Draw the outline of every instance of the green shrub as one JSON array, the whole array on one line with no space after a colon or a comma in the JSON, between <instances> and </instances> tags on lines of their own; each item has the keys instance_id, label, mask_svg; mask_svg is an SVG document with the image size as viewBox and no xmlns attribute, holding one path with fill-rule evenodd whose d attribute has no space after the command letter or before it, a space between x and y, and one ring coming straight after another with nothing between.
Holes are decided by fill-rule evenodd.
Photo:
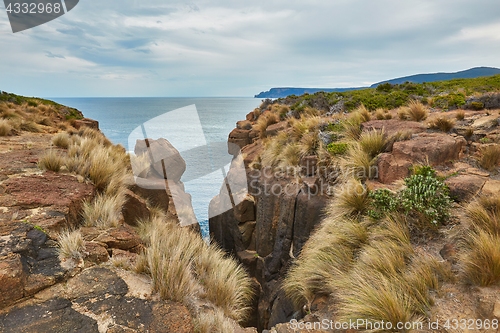
<instances>
[{"instance_id":1,"label":"green shrub","mask_svg":"<svg viewBox=\"0 0 500 333\"><path fill-rule=\"evenodd\" d=\"M471 102L470 105L470 109L477 111L484 109L484 104L481 102Z\"/></svg>"},{"instance_id":2,"label":"green shrub","mask_svg":"<svg viewBox=\"0 0 500 333\"><path fill-rule=\"evenodd\" d=\"M328 144L326 148L328 152L334 155L342 155L346 153L348 148L348 144L343 142L333 142L329 144Z\"/></svg>"},{"instance_id":3,"label":"green shrub","mask_svg":"<svg viewBox=\"0 0 500 333\"><path fill-rule=\"evenodd\" d=\"M436 178L433 170L427 171L423 174L415 174L405 179L406 188L401 191L400 196L401 204L406 213L415 213L421 218L432 225L436 226L444 221L449 215L449 211L451 204L451 200L449 196L449 190L446 184L442 181Z\"/></svg>"},{"instance_id":4,"label":"green shrub","mask_svg":"<svg viewBox=\"0 0 500 333\"><path fill-rule=\"evenodd\" d=\"M387 189L377 189L377 190L369 192L369 197L371 201L373 208L368 211L368 215L373 218L378 219L382 218L386 213L392 212L396 211L399 207L399 200L398 195L394 193Z\"/></svg>"}]
</instances>

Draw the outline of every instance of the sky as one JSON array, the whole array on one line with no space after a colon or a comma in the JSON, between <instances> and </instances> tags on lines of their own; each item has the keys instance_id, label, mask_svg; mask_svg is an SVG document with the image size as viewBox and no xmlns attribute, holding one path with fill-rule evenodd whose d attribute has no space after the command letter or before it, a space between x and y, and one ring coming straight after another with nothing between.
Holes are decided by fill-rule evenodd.
<instances>
[{"instance_id":1,"label":"sky","mask_svg":"<svg viewBox=\"0 0 500 333\"><path fill-rule=\"evenodd\" d=\"M274 87L345 87L366 86L379 81L419 73L452 72L479 66L500 67L500 5L498 0L371 0L248 1L232 0L202 0L193 2L149 0L82 0L73 10L50 22L22 32L12 33L4 5L0 3L0 90L28 96L52 97L151 96L180 97L213 96L250 96Z\"/></svg>"}]
</instances>

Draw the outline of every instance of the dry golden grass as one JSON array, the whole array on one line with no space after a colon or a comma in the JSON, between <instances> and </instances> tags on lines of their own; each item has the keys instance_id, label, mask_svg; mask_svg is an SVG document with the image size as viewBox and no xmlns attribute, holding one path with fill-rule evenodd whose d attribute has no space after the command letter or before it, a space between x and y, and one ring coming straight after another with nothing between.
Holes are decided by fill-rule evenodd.
<instances>
[{"instance_id":1,"label":"dry golden grass","mask_svg":"<svg viewBox=\"0 0 500 333\"><path fill-rule=\"evenodd\" d=\"M263 166L275 167L280 163L281 159L281 155L284 149L288 143L289 137L286 132L283 132L263 143L265 148L261 154L261 160Z\"/></svg>"},{"instance_id":2,"label":"dry golden grass","mask_svg":"<svg viewBox=\"0 0 500 333\"><path fill-rule=\"evenodd\" d=\"M268 111L259 116L259 117L256 122L253 128L259 132L259 136L262 138L266 137L266 131L267 127L273 124L278 123L280 119L278 115L269 111Z\"/></svg>"},{"instance_id":3,"label":"dry golden grass","mask_svg":"<svg viewBox=\"0 0 500 333\"><path fill-rule=\"evenodd\" d=\"M315 132L311 132L304 134L299 142L299 146L300 156L317 155L319 151L323 148L322 142L319 137L318 132L314 131Z\"/></svg>"},{"instance_id":4,"label":"dry golden grass","mask_svg":"<svg viewBox=\"0 0 500 333\"><path fill-rule=\"evenodd\" d=\"M383 152L386 147L387 142L386 137L384 131L379 131L374 129L372 130L366 131L362 133L358 141L361 148L364 151L372 158L376 157L379 153Z\"/></svg>"},{"instance_id":5,"label":"dry golden grass","mask_svg":"<svg viewBox=\"0 0 500 333\"><path fill-rule=\"evenodd\" d=\"M400 109L399 116L401 119L406 120L416 121L419 122L424 120L428 117L429 111L427 107L420 102L418 101L411 101L408 105L407 107L403 108Z\"/></svg>"},{"instance_id":6,"label":"dry golden grass","mask_svg":"<svg viewBox=\"0 0 500 333\"><path fill-rule=\"evenodd\" d=\"M206 310L196 315L194 319L194 333L234 333L235 329L231 321L225 316L223 312L218 309L211 310Z\"/></svg>"},{"instance_id":7,"label":"dry golden grass","mask_svg":"<svg viewBox=\"0 0 500 333\"><path fill-rule=\"evenodd\" d=\"M359 143L353 143L349 148L347 152L346 157L341 158L340 162L343 174L348 178L353 177L361 180L372 179L377 176L377 170L378 169L374 168L375 158L373 158L366 152L362 148Z\"/></svg>"},{"instance_id":8,"label":"dry golden grass","mask_svg":"<svg viewBox=\"0 0 500 333\"><path fill-rule=\"evenodd\" d=\"M466 208L466 214L472 224L472 226L475 231L479 230L483 230L491 234L500 236L500 198L483 196L470 203Z\"/></svg>"},{"instance_id":9,"label":"dry golden grass","mask_svg":"<svg viewBox=\"0 0 500 333\"><path fill-rule=\"evenodd\" d=\"M237 264L233 259L227 258L223 252L214 246L209 246L196 234L186 228L181 228L173 222L164 220L163 214L153 213L153 217L147 221L142 221L139 228L141 236L145 238L148 245L139 264L139 269L150 274L153 281L154 289L164 298L188 304L190 298L195 296L206 299L223 311L224 315L238 321L244 320L248 312L248 305L252 297L251 281L242 267Z\"/></svg>"},{"instance_id":10,"label":"dry golden grass","mask_svg":"<svg viewBox=\"0 0 500 333\"><path fill-rule=\"evenodd\" d=\"M280 168L285 168L291 166L296 166L299 164L301 157L302 153L303 153L301 149L302 147L301 145L294 143L290 143L284 147L280 155L280 161L276 164Z\"/></svg>"},{"instance_id":11,"label":"dry golden grass","mask_svg":"<svg viewBox=\"0 0 500 333\"><path fill-rule=\"evenodd\" d=\"M19 125L19 128L20 130L29 132L38 133L42 132L41 128L34 122L29 120L22 120Z\"/></svg>"},{"instance_id":12,"label":"dry golden grass","mask_svg":"<svg viewBox=\"0 0 500 333\"><path fill-rule=\"evenodd\" d=\"M455 120L444 117L439 117L434 119L429 123L429 128L434 129L440 130L441 131L447 133L453 129L455 125Z\"/></svg>"},{"instance_id":13,"label":"dry golden grass","mask_svg":"<svg viewBox=\"0 0 500 333\"><path fill-rule=\"evenodd\" d=\"M84 224L87 226L95 226L99 228L105 229L118 226L122 218L121 211L126 199L123 195L109 196L99 194L91 201L85 201L83 207L83 214Z\"/></svg>"},{"instance_id":14,"label":"dry golden grass","mask_svg":"<svg viewBox=\"0 0 500 333\"><path fill-rule=\"evenodd\" d=\"M58 249L60 257L66 259L72 258L77 259L81 258L84 247L84 240L82 234L80 230L71 231L68 230L61 232L58 236L59 249Z\"/></svg>"},{"instance_id":15,"label":"dry golden grass","mask_svg":"<svg viewBox=\"0 0 500 333\"><path fill-rule=\"evenodd\" d=\"M8 120L0 119L0 136L7 136L11 134L13 128Z\"/></svg>"},{"instance_id":16,"label":"dry golden grass","mask_svg":"<svg viewBox=\"0 0 500 333\"><path fill-rule=\"evenodd\" d=\"M89 179L93 182L97 189L101 191L105 190L111 181L117 171L117 165L113 159L108 149L103 148L99 146L99 148L95 149L90 157L90 168L88 173Z\"/></svg>"},{"instance_id":17,"label":"dry golden grass","mask_svg":"<svg viewBox=\"0 0 500 333\"><path fill-rule=\"evenodd\" d=\"M59 133L55 135L52 139L52 144L58 147L66 149L69 147L70 142L70 138L68 134L69 133L62 132L64 133Z\"/></svg>"},{"instance_id":18,"label":"dry golden grass","mask_svg":"<svg viewBox=\"0 0 500 333\"><path fill-rule=\"evenodd\" d=\"M465 119L465 111L461 110L459 111L457 111L455 115L456 119L460 121Z\"/></svg>"},{"instance_id":19,"label":"dry golden grass","mask_svg":"<svg viewBox=\"0 0 500 333\"><path fill-rule=\"evenodd\" d=\"M467 281L473 284L481 286L488 286L500 283L500 236L481 230L477 232L470 232L465 250L461 257L461 263L464 275Z\"/></svg>"},{"instance_id":20,"label":"dry golden grass","mask_svg":"<svg viewBox=\"0 0 500 333\"><path fill-rule=\"evenodd\" d=\"M486 146L481 149L481 156L479 162L480 166L485 169L489 171L492 171L496 169L500 163L500 145L496 144L492 145L490 145Z\"/></svg>"},{"instance_id":21,"label":"dry golden grass","mask_svg":"<svg viewBox=\"0 0 500 333\"><path fill-rule=\"evenodd\" d=\"M359 180L353 179L349 179L341 188L336 191L335 198L330 203L327 209L329 213L338 216L350 216L355 217L365 213L369 207L369 202L370 202L367 189Z\"/></svg>"},{"instance_id":22,"label":"dry golden grass","mask_svg":"<svg viewBox=\"0 0 500 333\"><path fill-rule=\"evenodd\" d=\"M378 108L377 110L376 108L374 115L377 120L382 120L386 119L386 116L388 113L387 109L382 108Z\"/></svg>"},{"instance_id":23,"label":"dry golden grass","mask_svg":"<svg viewBox=\"0 0 500 333\"><path fill-rule=\"evenodd\" d=\"M341 317L343 321L362 319L373 322L377 322L382 321L392 323L395 328L398 322L406 323L418 320L414 312L415 305L414 300L407 292L399 281L376 272L360 269L354 271L349 277L349 282L350 288L343 289L339 296L341 304ZM366 329L371 329L367 325Z\"/></svg>"},{"instance_id":24,"label":"dry golden grass","mask_svg":"<svg viewBox=\"0 0 500 333\"><path fill-rule=\"evenodd\" d=\"M64 160L63 157L56 151L51 149L47 151L39 158L38 165L38 167L43 170L48 170L56 172L58 172L63 164L64 164Z\"/></svg>"}]
</instances>

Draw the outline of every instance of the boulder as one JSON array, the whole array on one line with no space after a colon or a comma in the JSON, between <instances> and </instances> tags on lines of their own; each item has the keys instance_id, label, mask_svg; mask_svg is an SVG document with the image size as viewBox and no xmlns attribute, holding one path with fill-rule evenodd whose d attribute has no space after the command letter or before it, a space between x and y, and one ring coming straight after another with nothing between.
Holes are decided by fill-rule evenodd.
<instances>
[{"instance_id":1,"label":"boulder","mask_svg":"<svg viewBox=\"0 0 500 333\"><path fill-rule=\"evenodd\" d=\"M380 183L386 184L390 184L397 180L402 179L406 177L410 174L410 168L413 162L403 157L397 157L392 154L388 153L382 153L379 157L377 162L378 174L378 179Z\"/></svg>"},{"instance_id":2,"label":"boulder","mask_svg":"<svg viewBox=\"0 0 500 333\"><path fill-rule=\"evenodd\" d=\"M490 129L496 127L500 124L500 117L497 115L489 115L491 116L481 117L475 120L471 127L475 129Z\"/></svg>"},{"instance_id":3,"label":"boulder","mask_svg":"<svg viewBox=\"0 0 500 333\"><path fill-rule=\"evenodd\" d=\"M149 332L154 333L174 332L179 333L189 333L194 332L193 320L188 309L184 306L177 303L170 302L166 302L162 304L155 304L152 309L153 319L149 327Z\"/></svg>"},{"instance_id":4,"label":"boulder","mask_svg":"<svg viewBox=\"0 0 500 333\"><path fill-rule=\"evenodd\" d=\"M130 187L130 190L143 198L148 200L151 206L161 208L165 212L167 212L169 207L169 196L167 190L167 183L164 179L152 178L145 178L135 177L135 184Z\"/></svg>"},{"instance_id":5,"label":"boulder","mask_svg":"<svg viewBox=\"0 0 500 333\"><path fill-rule=\"evenodd\" d=\"M83 127L88 127L94 129L99 130L99 122L95 120L87 118L82 118L84 119L77 120L73 120L71 125L77 129L79 129Z\"/></svg>"},{"instance_id":6,"label":"boulder","mask_svg":"<svg viewBox=\"0 0 500 333\"><path fill-rule=\"evenodd\" d=\"M238 146L240 149L247 145L251 143L250 137L249 136L250 130L246 129L234 128L230 133L228 139L228 143L232 143ZM231 152L229 153L233 155Z\"/></svg>"},{"instance_id":7,"label":"boulder","mask_svg":"<svg viewBox=\"0 0 500 333\"><path fill-rule=\"evenodd\" d=\"M252 129L252 125L251 121L247 120L243 120L245 121L238 121L236 124L237 128L240 129L248 130Z\"/></svg>"},{"instance_id":8,"label":"boulder","mask_svg":"<svg viewBox=\"0 0 500 333\"><path fill-rule=\"evenodd\" d=\"M487 178L475 175L464 174L449 178L445 182L448 186L450 190L451 197L455 199L459 202L465 202L469 201L479 193L486 182Z\"/></svg>"},{"instance_id":9,"label":"boulder","mask_svg":"<svg viewBox=\"0 0 500 333\"><path fill-rule=\"evenodd\" d=\"M272 124L267 127L265 131L266 133L266 137L276 136L279 132L284 131L287 127L288 126L287 121L282 121L275 124Z\"/></svg>"},{"instance_id":10,"label":"boulder","mask_svg":"<svg viewBox=\"0 0 500 333\"><path fill-rule=\"evenodd\" d=\"M453 137L449 135L441 133L420 133L417 137L407 141L402 141L394 143L392 153L398 160L405 159L415 163L428 163L433 166L440 165L446 162L459 159L462 149L466 144L466 140L462 137Z\"/></svg>"},{"instance_id":11,"label":"boulder","mask_svg":"<svg viewBox=\"0 0 500 333\"><path fill-rule=\"evenodd\" d=\"M163 138L155 140L151 139L137 140L135 145L134 152L137 156L141 156L143 154L151 154L153 161L152 167L156 172L159 177L174 181L179 181L186 168L186 164L179 152L169 141Z\"/></svg>"},{"instance_id":12,"label":"boulder","mask_svg":"<svg viewBox=\"0 0 500 333\"><path fill-rule=\"evenodd\" d=\"M146 219L150 217L150 212L147 206L147 201L130 190L126 190L125 193L126 201L122 208L122 212L125 222L130 225L136 226L138 221Z\"/></svg>"},{"instance_id":13,"label":"boulder","mask_svg":"<svg viewBox=\"0 0 500 333\"><path fill-rule=\"evenodd\" d=\"M139 246L142 242L138 234L133 228L126 225L123 225L116 228L113 228L107 231L95 239L95 241L105 244L110 248L114 248L136 252L140 250Z\"/></svg>"}]
</instances>

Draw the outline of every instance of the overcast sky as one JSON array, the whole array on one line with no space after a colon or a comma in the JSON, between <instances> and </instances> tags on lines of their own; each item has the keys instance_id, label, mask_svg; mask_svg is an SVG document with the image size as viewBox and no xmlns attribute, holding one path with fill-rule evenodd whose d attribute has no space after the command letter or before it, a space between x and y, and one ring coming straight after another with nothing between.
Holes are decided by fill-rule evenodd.
<instances>
[{"instance_id":1,"label":"overcast sky","mask_svg":"<svg viewBox=\"0 0 500 333\"><path fill-rule=\"evenodd\" d=\"M500 3L496 0L405 0L340 0L276 1L204 0L191 2L148 0L82 0L72 11L57 19L36 28L13 34L9 25L3 2L0 6L0 89L24 95L59 97L86 96L250 96L273 87L287 86L304 87L339 87L362 86L387 79L414 74L442 71L456 71L478 66L500 67Z\"/></svg>"}]
</instances>

